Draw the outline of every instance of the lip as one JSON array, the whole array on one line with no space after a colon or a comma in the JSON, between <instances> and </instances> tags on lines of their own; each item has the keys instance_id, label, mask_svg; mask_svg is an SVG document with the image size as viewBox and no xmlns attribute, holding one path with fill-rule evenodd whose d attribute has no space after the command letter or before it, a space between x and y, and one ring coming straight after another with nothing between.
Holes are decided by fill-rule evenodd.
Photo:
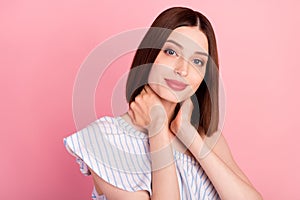
<instances>
[{"instance_id":1,"label":"lip","mask_svg":"<svg viewBox=\"0 0 300 200\"><path fill-rule=\"evenodd\" d=\"M176 91L180 91L185 89L187 86L188 85L184 83L176 80L170 79L165 78L165 80L168 86L172 89Z\"/></svg>"}]
</instances>

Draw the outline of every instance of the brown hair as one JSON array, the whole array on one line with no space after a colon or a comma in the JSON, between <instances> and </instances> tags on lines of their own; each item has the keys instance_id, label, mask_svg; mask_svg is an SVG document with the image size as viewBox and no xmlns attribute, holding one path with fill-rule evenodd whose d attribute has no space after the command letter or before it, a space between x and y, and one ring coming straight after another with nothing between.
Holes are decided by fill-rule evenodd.
<instances>
[{"instance_id":1,"label":"brown hair","mask_svg":"<svg viewBox=\"0 0 300 200\"><path fill-rule=\"evenodd\" d=\"M148 81L148 76L152 66L156 58L171 32L175 29L181 26L198 26L201 31L205 34L208 40L209 50L209 57L205 74L204 79L192 99L195 108L199 108L199 110L195 109L193 110L191 122L197 128L199 133L204 129L204 133L209 136L218 129L219 115L218 99L219 73L219 68L217 48L215 36L213 29L208 19L202 13L183 7L173 7L162 12L155 20L141 42L134 57L128 77L126 88L126 98L128 103L131 103L140 92ZM179 104L177 104L174 115L178 113L179 108Z\"/></svg>"}]
</instances>

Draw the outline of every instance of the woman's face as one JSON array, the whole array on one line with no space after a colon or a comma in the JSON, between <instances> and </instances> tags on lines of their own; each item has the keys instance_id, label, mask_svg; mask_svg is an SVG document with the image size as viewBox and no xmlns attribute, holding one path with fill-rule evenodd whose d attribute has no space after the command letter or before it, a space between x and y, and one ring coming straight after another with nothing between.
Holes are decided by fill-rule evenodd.
<instances>
[{"instance_id":1,"label":"woman's face","mask_svg":"<svg viewBox=\"0 0 300 200\"><path fill-rule=\"evenodd\" d=\"M208 60L208 40L204 33L197 27L182 26L177 28L171 33L154 62L148 77L148 83L153 90L162 98L169 101L177 103L182 101L192 96L196 92L204 77L206 69L206 64Z\"/></svg>"}]
</instances>

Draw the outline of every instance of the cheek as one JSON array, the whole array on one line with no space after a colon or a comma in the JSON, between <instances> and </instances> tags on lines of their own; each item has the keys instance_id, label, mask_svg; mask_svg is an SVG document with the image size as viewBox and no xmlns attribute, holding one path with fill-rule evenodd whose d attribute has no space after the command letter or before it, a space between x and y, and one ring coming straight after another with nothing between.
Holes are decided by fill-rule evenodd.
<instances>
[{"instance_id":1,"label":"cheek","mask_svg":"<svg viewBox=\"0 0 300 200\"><path fill-rule=\"evenodd\" d=\"M154 64L158 64L162 62L162 59L163 55L162 54L162 50L157 56L154 62Z\"/></svg>"},{"instance_id":2,"label":"cheek","mask_svg":"<svg viewBox=\"0 0 300 200\"><path fill-rule=\"evenodd\" d=\"M190 79L190 83L192 86L194 92L196 91L202 82L203 80L204 82L204 78L205 70L203 73L203 69L200 73L200 71L196 71L196 70L192 72L191 75Z\"/></svg>"},{"instance_id":3,"label":"cheek","mask_svg":"<svg viewBox=\"0 0 300 200\"><path fill-rule=\"evenodd\" d=\"M158 76L155 75L160 73L160 72L159 68L154 65L153 65L148 76L148 83L156 83L158 80Z\"/></svg>"},{"instance_id":4,"label":"cheek","mask_svg":"<svg viewBox=\"0 0 300 200\"><path fill-rule=\"evenodd\" d=\"M151 83L149 83L150 88L157 94L159 95L160 91L159 93L159 88L157 84Z\"/></svg>"},{"instance_id":5,"label":"cheek","mask_svg":"<svg viewBox=\"0 0 300 200\"><path fill-rule=\"evenodd\" d=\"M158 64L159 65L171 67L175 64L176 60L176 58L171 56L169 56L163 55L165 54L161 51L157 57L154 62L154 64Z\"/></svg>"},{"instance_id":6,"label":"cheek","mask_svg":"<svg viewBox=\"0 0 300 200\"><path fill-rule=\"evenodd\" d=\"M192 85L192 88L194 94L198 89L200 85L200 83L196 83Z\"/></svg>"}]
</instances>

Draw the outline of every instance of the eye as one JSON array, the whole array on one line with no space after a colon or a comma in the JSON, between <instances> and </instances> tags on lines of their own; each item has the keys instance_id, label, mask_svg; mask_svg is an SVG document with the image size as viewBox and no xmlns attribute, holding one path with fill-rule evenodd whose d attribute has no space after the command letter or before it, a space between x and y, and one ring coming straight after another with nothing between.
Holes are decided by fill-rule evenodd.
<instances>
[{"instance_id":1,"label":"eye","mask_svg":"<svg viewBox=\"0 0 300 200\"><path fill-rule=\"evenodd\" d=\"M170 49L165 49L164 52L168 55L173 56L177 56L177 54L174 50Z\"/></svg>"},{"instance_id":2,"label":"eye","mask_svg":"<svg viewBox=\"0 0 300 200\"><path fill-rule=\"evenodd\" d=\"M200 59L193 59L193 62L195 65L204 66L205 63L203 63L205 62Z\"/></svg>"}]
</instances>

